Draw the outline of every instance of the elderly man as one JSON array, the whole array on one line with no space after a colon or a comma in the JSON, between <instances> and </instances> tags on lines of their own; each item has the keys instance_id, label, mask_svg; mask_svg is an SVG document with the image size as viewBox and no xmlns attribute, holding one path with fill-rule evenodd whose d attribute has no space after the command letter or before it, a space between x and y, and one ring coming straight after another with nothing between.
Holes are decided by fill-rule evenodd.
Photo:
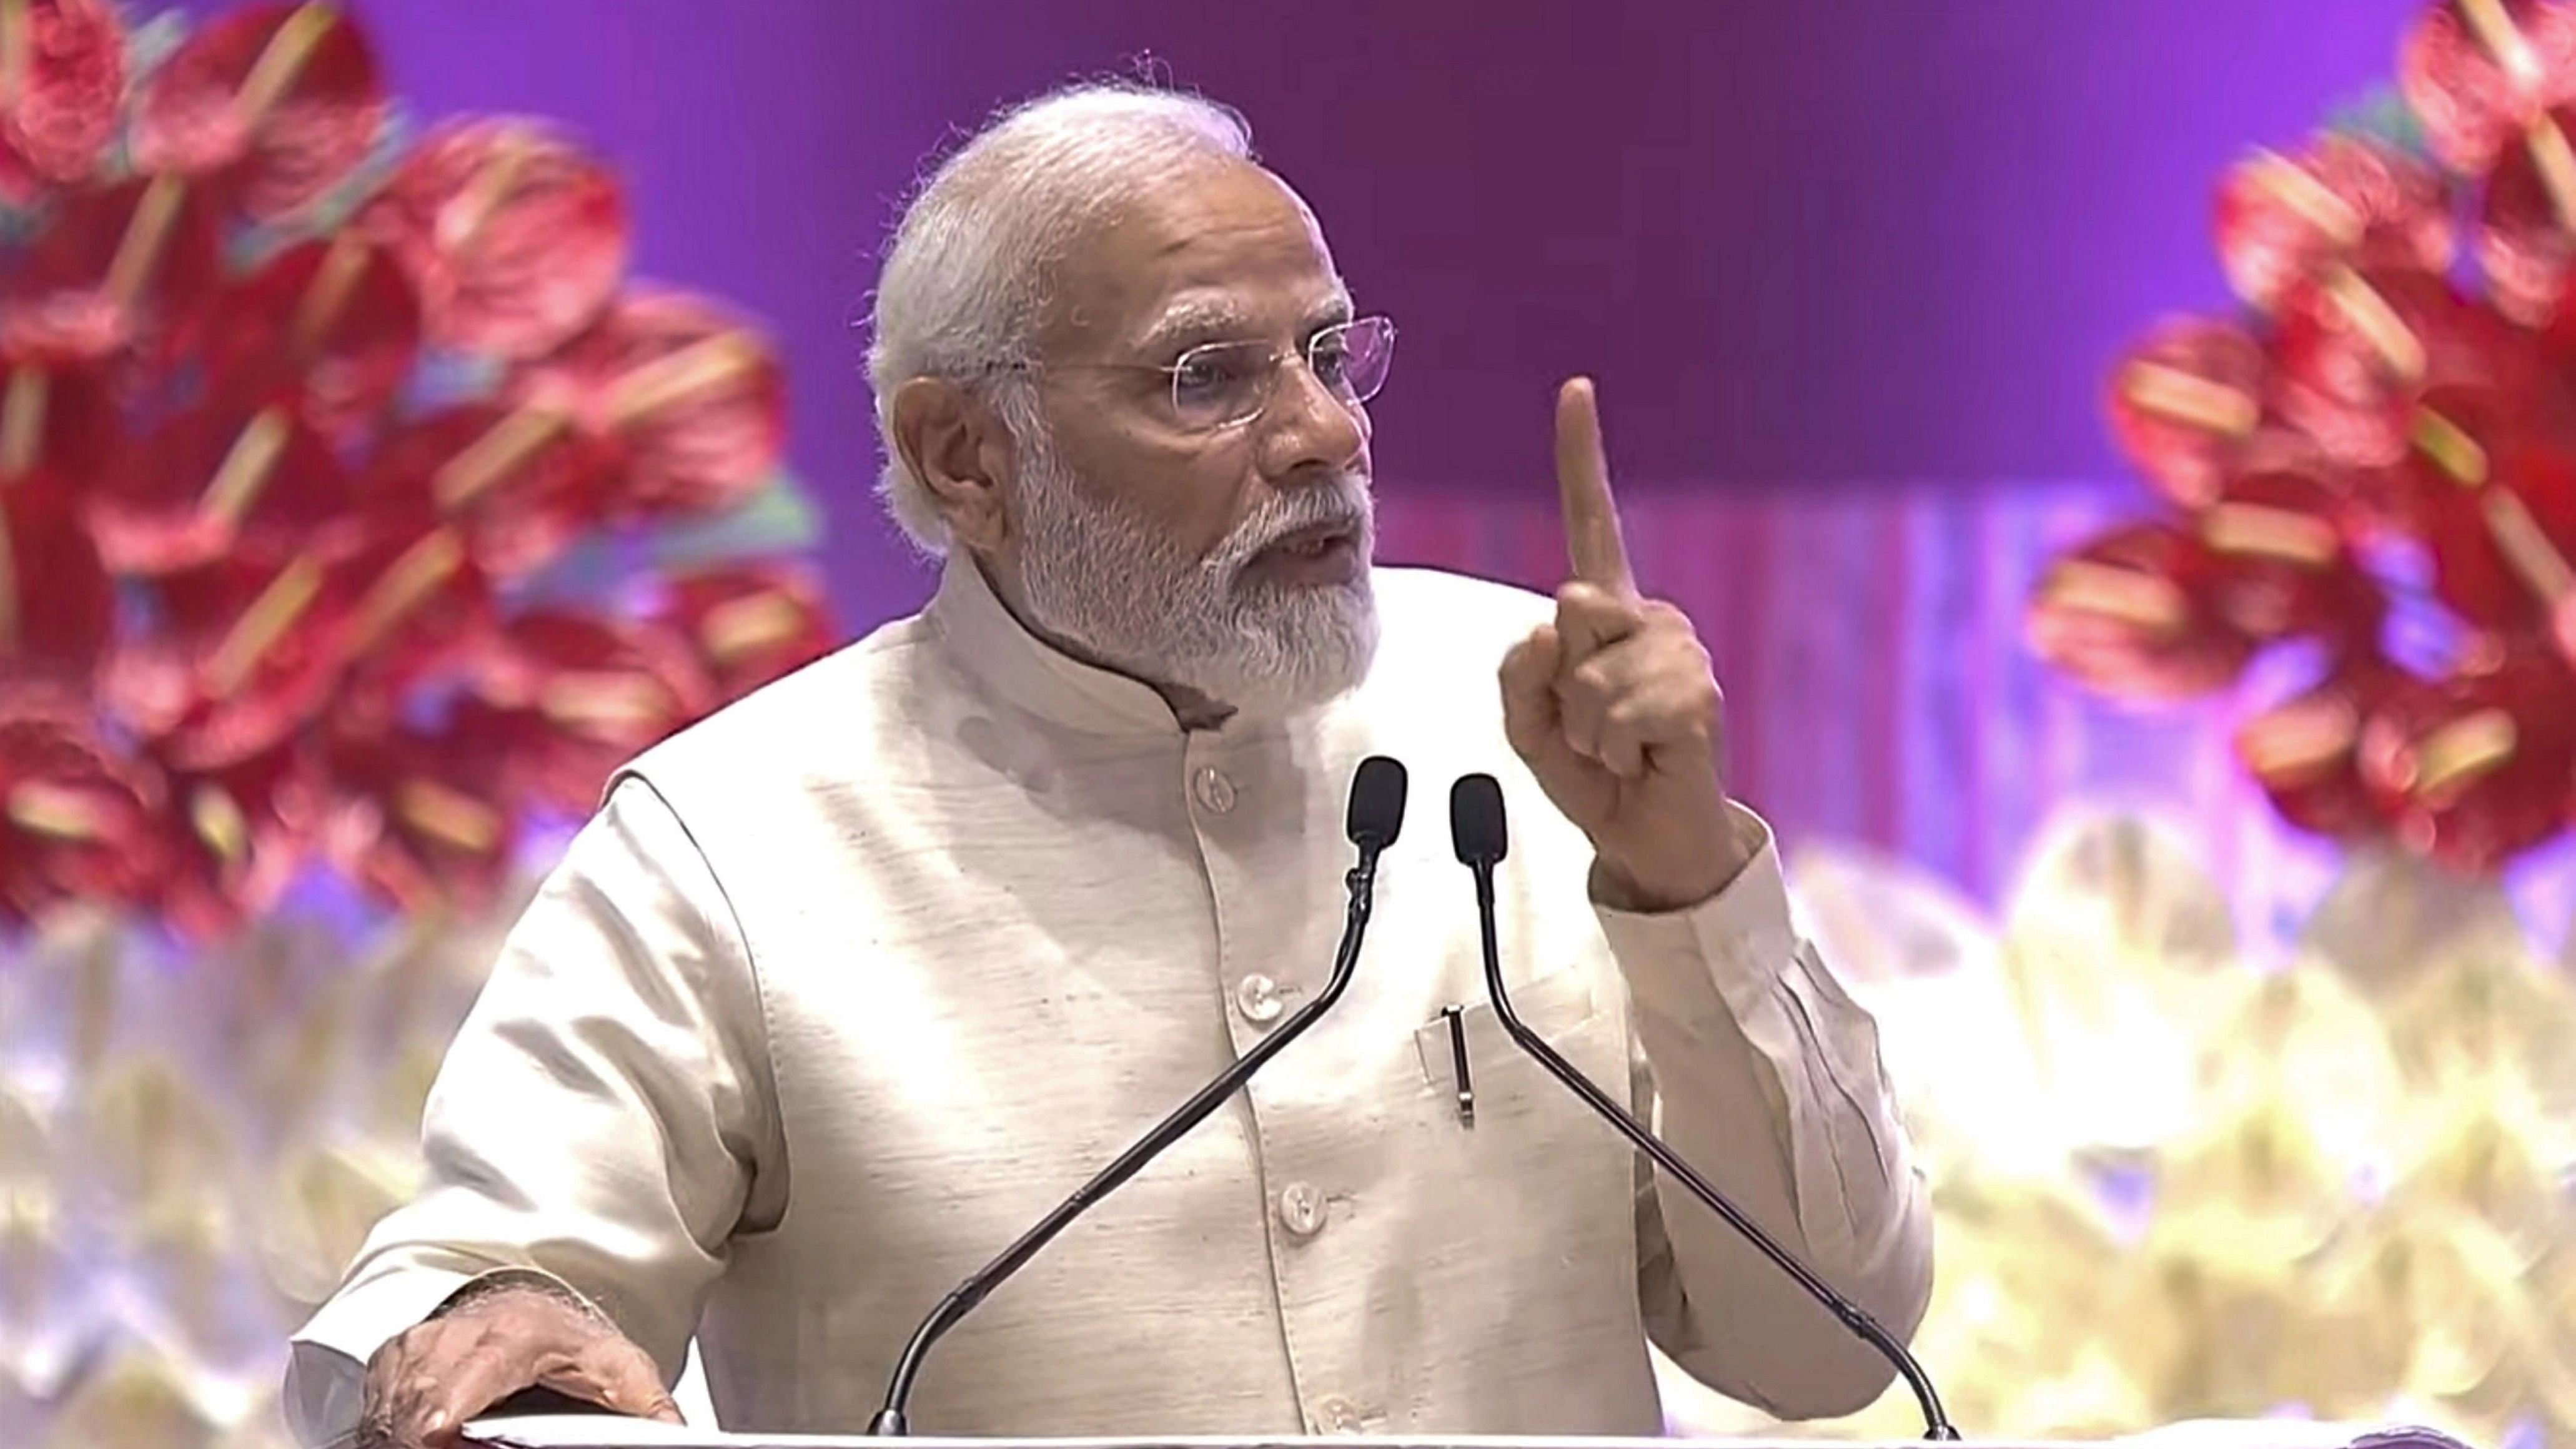
<instances>
[{"instance_id":1,"label":"elderly man","mask_svg":"<svg viewBox=\"0 0 2576 1449\"><path fill-rule=\"evenodd\" d=\"M441 1444L483 1408L529 1385L660 1417L694 1331L718 1415L733 1429L848 1432L865 1424L908 1332L937 1298L1322 986L1340 925L1343 799L1359 759L1383 752L1437 785L1471 769L1500 776L1516 823L1499 916L1520 1014L1596 1079L1621 1083L1690 1159L1826 1277L1903 1334L1920 1319L1930 1279L1929 1219L1866 1018L1794 932L1768 830L1725 794L1718 689L1687 619L1630 586L1587 383L1567 386L1556 419L1571 577L1553 600L1428 571L1373 570L1368 412L1396 340L1386 319L1356 314L1313 218L1221 108L1169 92L1087 87L1011 113L943 165L905 215L881 276L871 364L893 513L945 566L929 606L658 747L626 769L513 934L443 1070L426 1118L427 1191L384 1221L296 1345L288 1395L301 1434ZM1484 1001L1472 894L1436 823L1436 787L1381 867L1374 927L1349 994L1235 1100L1069 1231L941 1345L920 1380L912 1421L941 1435L1659 1432L1649 1341L1710 1386L1789 1417L1853 1411L1888 1384L1887 1366L1518 1054ZM1462 1032L1477 1110L1458 1112L1451 1025Z\"/></svg>"}]
</instances>

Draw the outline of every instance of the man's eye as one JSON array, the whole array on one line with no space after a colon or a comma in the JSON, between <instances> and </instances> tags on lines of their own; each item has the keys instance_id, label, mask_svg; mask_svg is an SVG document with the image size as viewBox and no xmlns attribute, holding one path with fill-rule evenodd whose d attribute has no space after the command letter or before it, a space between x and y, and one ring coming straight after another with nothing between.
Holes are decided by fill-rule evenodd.
<instances>
[{"instance_id":1,"label":"man's eye","mask_svg":"<svg viewBox=\"0 0 2576 1449\"><path fill-rule=\"evenodd\" d=\"M1224 373L1220 363L1210 359L1193 357L1184 359L1173 370L1174 387L1183 394L1205 393L1222 385Z\"/></svg>"},{"instance_id":2,"label":"man's eye","mask_svg":"<svg viewBox=\"0 0 2576 1449\"><path fill-rule=\"evenodd\" d=\"M1310 351L1310 364L1317 378L1328 386L1340 386L1347 377L1352 351L1346 339L1337 337L1329 340L1319 339Z\"/></svg>"},{"instance_id":3,"label":"man's eye","mask_svg":"<svg viewBox=\"0 0 2576 1449\"><path fill-rule=\"evenodd\" d=\"M1175 394L1185 401L1222 396L1242 385L1247 371L1247 359L1238 352L1232 349L1192 354L1184 357L1172 369Z\"/></svg>"}]
</instances>

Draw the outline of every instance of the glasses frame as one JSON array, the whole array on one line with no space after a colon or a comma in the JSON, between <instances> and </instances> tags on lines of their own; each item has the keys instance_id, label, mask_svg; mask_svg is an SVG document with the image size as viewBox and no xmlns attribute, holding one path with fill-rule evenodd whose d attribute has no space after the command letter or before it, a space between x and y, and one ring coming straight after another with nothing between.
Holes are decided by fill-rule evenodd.
<instances>
[{"instance_id":1,"label":"glasses frame","mask_svg":"<svg viewBox=\"0 0 2576 1449\"><path fill-rule=\"evenodd\" d=\"M1369 314L1320 328L1300 346L1280 347L1249 341L1219 341L1192 346L1169 364L1106 361L1046 364L1027 359L990 364L984 371L1032 375L1044 372L1099 371L1158 374L1165 378L1169 421L1176 430L1193 435L1211 435L1249 426L1263 417L1276 397L1281 374L1291 361L1301 364L1334 399L1353 411L1364 407L1384 390L1385 375L1364 393L1326 383L1314 362L1317 349L1332 339L1349 337L1356 328L1383 328L1389 370L1399 332L1393 320L1384 314ZM1180 393L1183 375L1197 359L1267 346L1257 398L1250 410L1232 418L1205 424L1186 423Z\"/></svg>"}]
</instances>

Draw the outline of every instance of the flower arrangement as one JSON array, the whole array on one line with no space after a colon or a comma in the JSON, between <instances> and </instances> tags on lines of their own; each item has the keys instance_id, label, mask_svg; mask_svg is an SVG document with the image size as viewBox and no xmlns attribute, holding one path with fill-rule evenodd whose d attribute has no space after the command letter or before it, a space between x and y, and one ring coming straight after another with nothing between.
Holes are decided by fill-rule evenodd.
<instances>
[{"instance_id":1,"label":"flower arrangement","mask_svg":"<svg viewBox=\"0 0 2576 1449\"><path fill-rule=\"evenodd\" d=\"M2497 881L2462 876L2396 847L2361 847L2280 944L2238 932L2230 889L2182 831L2150 817L2073 809L2042 831L2013 892L1989 912L1920 868L1851 846L1810 845L1788 863L1809 932L1874 1016L1935 1214L1939 1261L1930 1309L1912 1344L1970 1435L2021 1442L2112 1439L2199 1421L2298 1417L2269 1443L2342 1443L2387 1424L2423 1424L2475 1445L2561 1444L2576 1436L2576 1210L2564 1187L2576 1158L2576 1002L2563 945L2534 937ZM1920 1433L1919 1411L1900 1384L1862 1414L1824 1424L1775 1424L1676 1381L1668 1397L1685 1433L1808 1434L1897 1441ZM2266 1443L2268 1431L2249 1428L2208 1442Z\"/></svg>"},{"instance_id":2,"label":"flower arrangement","mask_svg":"<svg viewBox=\"0 0 2576 1449\"><path fill-rule=\"evenodd\" d=\"M189 28L173 15L140 22L102 0L0 0L0 951L0 1444L285 1445L274 1402L287 1333L328 1293L373 1219L412 1189L421 1098L559 822L588 812L614 766L673 730L826 652L838 639L809 560L816 513L784 465L785 381L770 343L722 303L629 279L625 193L608 165L541 121L467 117L416 130L386 92L366 32L330 4L250 3Z\"/></svg>"},{"instance_id":3,"label":"flower arrangement","mask_svg":"<svg viewBox=\"0 0 2576 1449\"><path fill-rule=\"evenodd\" d=\"M2171 320L2155 328L2114 369L2108 406L2116 438L2169 510L2082 543L2046 572L2030 605L2029 633L2041 653L2085 685L2123 699L2157 702L2207 695L2237 683L2259 655L2300 650L2314 662L2302 689L2261 703L2237 734L2238 754L2288 822L2336 839L2389 843L2471 874L2490 871L2561 831L2576 800L2576 208L2576 7L2559 0L2437 0L2403 40L2396 104L2328 129L2297 152L2256 152L2228 173L2216 196L2217 247L2240 314Z\"/></svg>"},{"instance_id":4,"label":"flower arrangement","mask_svg":"<svg viewBox=\"0 0 2576 1449\"><path fill-rule=\"evenodd\" d=\"M187 33L171 18L135 26L103 0L0 0L0 923L36 921L70 903L111 903L212 942L260 915L310 866L328 865L395 910L488 903L532 819L588 811L615 765L680 726L819 655L836 642L817 578L801 558L814 513L782 465L785 382L770 344L719 302L629 280L626 203L612 170L547 124L514 118L462 118L410 135L359 25L328 3L247 4Z\"/></svg>"}]
</instances>

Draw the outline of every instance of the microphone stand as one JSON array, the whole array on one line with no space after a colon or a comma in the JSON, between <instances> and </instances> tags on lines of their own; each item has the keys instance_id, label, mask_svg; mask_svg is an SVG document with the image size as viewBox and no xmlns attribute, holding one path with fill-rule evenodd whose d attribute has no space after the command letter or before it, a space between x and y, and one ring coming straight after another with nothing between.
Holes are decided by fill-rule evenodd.
<instances>
[{"instance_id":1,"label":"microphone stand","mask_svg":"<svg viewBox=\"0 0 2576 1449\"><path fill-rule=\"evenodd\" d=\"M1504 983L1497 938L1494 859L1466 859L1473 874L1478 908L1484 976L1498 1019L1511 1040L1684 1187L1842 1322L1849 1331L1870 1345L1896 1369L1917 1400L1926 1423L1926 1440L1957 1441L1961 1435L1948 1419L1927 1373L1897 1338L1780 1245L1752 1219L1622 1106L1573 1066L1521 1020L1511 1006ZM1497 791L1492 801L1498 817L1501 800Z\"/></svg>"}]
</instances>

